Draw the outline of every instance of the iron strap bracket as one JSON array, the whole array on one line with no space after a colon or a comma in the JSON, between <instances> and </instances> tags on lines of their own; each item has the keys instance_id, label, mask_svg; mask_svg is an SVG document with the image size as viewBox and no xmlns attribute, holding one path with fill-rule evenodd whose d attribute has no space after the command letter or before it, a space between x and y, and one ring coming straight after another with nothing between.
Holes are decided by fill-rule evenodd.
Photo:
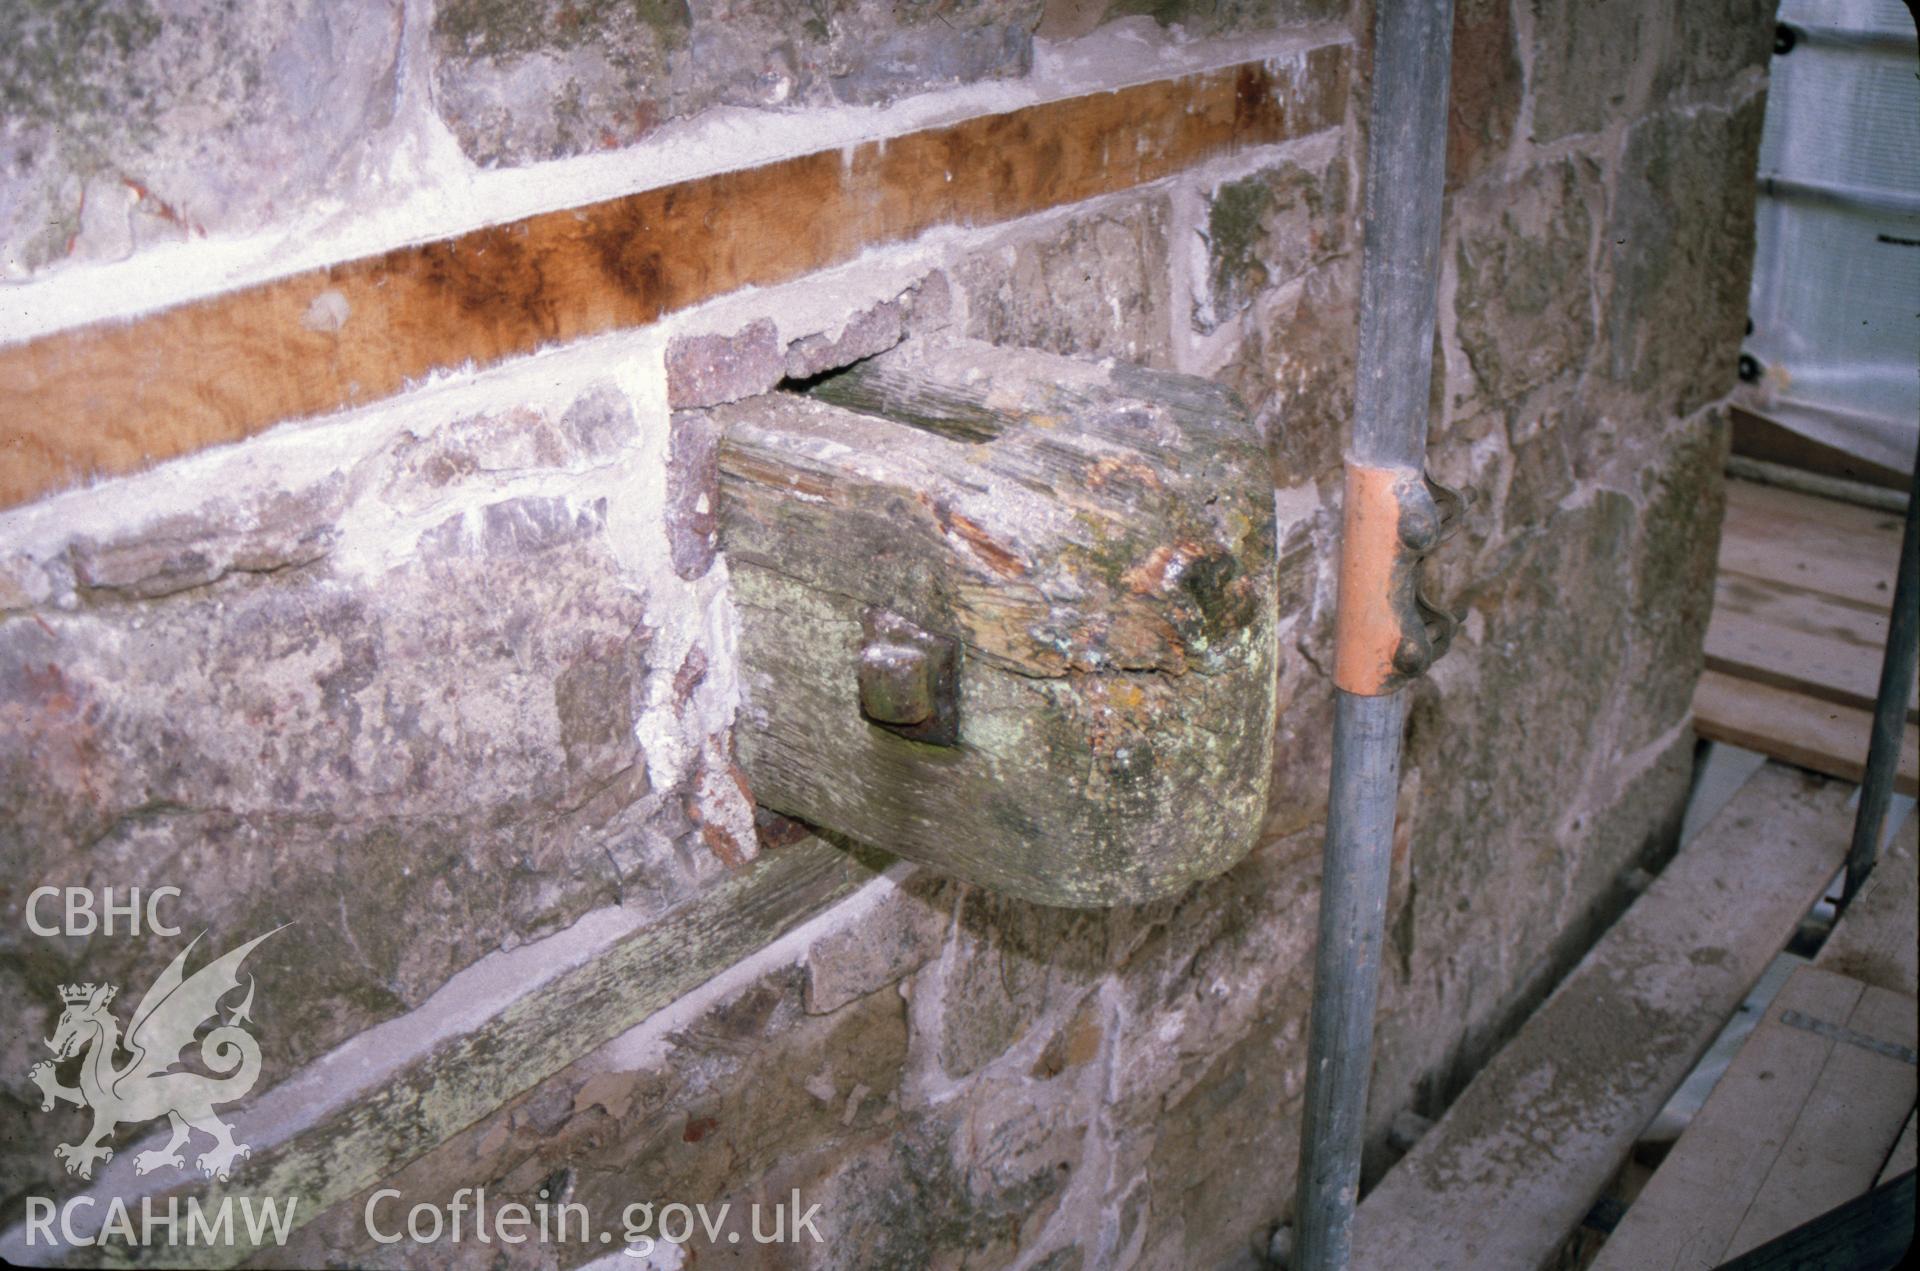
<instances>
[{"instance_id":1,"label":"iron strap bracket","mask_svg":"<svg viewBox=\"0 0 1920 1271\"><path fill-rule=\"evenodd\" d=\"M1468 502L1463 495L1413 468L1368 466L1350 461L1346 467L1344 522L1336 620L1335 685L1361 697L1392 694L1423 673L1448 650L1457 624L1456 616L1428 601L1420 586L1419 563L1458 529Z\"/></svg>"}]
</instances>

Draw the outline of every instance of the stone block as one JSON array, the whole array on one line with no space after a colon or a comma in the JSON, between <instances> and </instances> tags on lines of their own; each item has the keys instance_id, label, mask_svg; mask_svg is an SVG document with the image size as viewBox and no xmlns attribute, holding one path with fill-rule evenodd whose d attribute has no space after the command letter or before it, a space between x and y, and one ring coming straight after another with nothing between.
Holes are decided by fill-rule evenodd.
<instances>
[{"instance_id":1,"label":"stone block","mask_svg":"<svg viewBox=\"0 0 1920 1271\"><path fill-rule=\"evenodd\" d=\"M40 564L27 554L18 552L0 553L0 611L27 609L45 602L51 598L53 591L52 581Z\"/></svg>"},{"instance_id":2,"label":"stone block","mask_svg":"<svg viewBox=\"0 0 1920 1271\"><path fill-rule=\"evenodd\" d=\"M1512 0L1458 0L1454 11L1452 67L1450 84L1446 184L1450 190L1466 186L1500 162L1512 138L1525 88L1512 23Z\"/></svg>"},{"instance_id":3,"label":"stone block","mask_svg":"<svg viewBox=\"0 0 1920 1271\"><path fill-rule=\"evenodd\" d=\"M1541 144L1574 134L1597 132L1616 120L1630 118L1638 112L1646 78L1641 69L1658 55L1664 44L1667 7L1642 0L1535 0L1533 23L1534 36L1528 86L1532 99L1532 140Z\"/></svg>"},{"instance_id":4,"label":"stone block","mask_svg":"<svg viewBox=\"0 0 1920 1271\"><path fill-rule=\"evenodd\" d=\"M772 319L758 319L734 335L710 334L676 337L669 343L665 357L669 405L676 410L712 406L758 394L772 388L784 374L785 364L778 329Z\"/></svg>"},{"instance_id":5,"label":"stone block","mask_svg":"<svg viewBox=\"0 0 1920 1271\"><path fill-rule=\"evenodd\" d=\"M431 36L433 97L436 108L470 158L485 167L523 163L631 144L671 116L671 58L689 45L694 18L686 0L584 0L445 0L435 6Z\"/></svg>"},{"instance_id":6,"label":"stone block","mask_svg":"<svg viewBox=\"0 0 1920 1271\"><path fill-rule=\"evenodd\" d=\"M830 1243L797 1252L796 1264L823 1268L847 1265L889 1267L1007 1266L1015 1262L1059 1214L1091 1143L1092 1100L1072 1105L1029 1097L1019 1084L996 1083L970 1090L965 1098L945 1106L917 1109L886 1135L852 1151L829 1151L798 1158L776 1176L778 1184L820 1204Z\"/></svg>"},{"instance_id":7,"label":"stone block","mask_svg":"<svg viewBox=\"0 0 1920 1271\"><path fill-rule=\"evenodd\" d=\"M840 103L872 105L946 86L1027 74L1040 0L968 0L936 7L865 1L825 9L787 0L446 0L436 7L431 41L434 105L467 154L483 166L511 166L628 145L666 123L722 105L790 109Z\"/></svg>"},{"instance_id":8,"label":"stone block","mask_svg":"<svg viewBox=\"0 0 1920 1271\"><path fill-rule=\"evenodd\" d=\"M1144 1233L1141 1266L1260 1266L1277 1217L1288 1205L1296 1176L1305 1055L1298 1017L1264 1020L1247 1036L1221 1049L1192 1087L1170 1102L1155 1126L1153 1151L1147 1166L1152 1218Z\"/></svg>"},{"instance_id":9,"label":"stone block","mask_svg":"<svg viewBox=\"0 0 1920 1271\"><path fill-rule=\"evenodd\" d=\"M1357 322L1358 259L1350 256L1323 265L1261 307L1234 354L1215 377L1242 397L1266 439L1276 487L1294 486L1326 476L1337 470L1352 410Z\"/></svg>"},{"instance_id":10,"label":"stone block","mask_svg":"<svg viewBox=\"0 0 1920 1271\"><path fill-rule=\"evenodd\" d=\"M1127 1139L1124 1161L1142 1163L1160 1114L1205 1083L1221 1054L1266 1019L1299 1035L1310 993L1309 967L1317 912L1318 836L1298 835L1269 840L1239 865L1144 918L1150 923L1136 949L1116 966L1119 1007L1111 1029L1113 1054L1109 1092L1110 1114Z\"/></svg>"},{"instance_id":11,"label":"stone block","mask_svg":"<svg viewBox=\"0 0 1920 1271\"><path fill-rule=\"evenodd\" d=\"M1052 0L1046 7L1048 25L1040 32L1054 38L1067 34L1080 34L1098 24L1133 16L1149 16L1161 27L1178 27L1192 38L1264 32L1279 26L1341 19L1349 13L1350 0L1091 0Z\"/></svg>"},{"instance_id":12,"label":"stone block","mask_svg":"<svg viewBox=\"0 0 1920 1271\"><path fill-rule=\"evenodd\" d=\"M1090 990L1106 966L1109 944L1122 936L1108 912L1052 909L974 889L961 900L954 937L939 974L941 1013L936 1041L941 1071L950 1079L964 1078L1027 1039L1042 1019L1077 1002Z\"/></svg>"},{"instance_id":13,"label":"stone block","mask_svg":"<svg viewBox=\"0 0 1920 1271\"><path fill-rule=\"evenodd\" d=\"M786 378L798 381L809 380L893 348L913 333L945 328L951 318L951 287L945 273L936 270L921 278L893 299L882 301L848 317L836 330L805 334L785 345L784 364Z\"/></svg>"},{"instance_id":14,"label":"stone block","mask_svg":"<svg viewBox=\"0 0 1920 1271\"><path fill-rule=\"evenodd\" d=\"M1198 288L1191 318L1194 329L1206 333L1248 308L1264 291L1299 276L1347 247L1349 223L1345 158L1338 155L1324 165L1309 167L1286 161L1246 177L1221 184L1208 195L1205 235L1208 251L1207 275Z\"/></svg>"},{"instance_id":15,"label":"stone block","mask_svg":"<svg viewBox=\"0 0 1920 1271\"><path fill-rule=\"evenodd\" d=\"M1635 685L1636 714L1622 741L1630 749L1647 743L1685 718L1704 662L1703 641L1712 610L1725 498L1724 467L1731 431L1725 415L1716 409L1672 429L1641 472L1641 534L1634 555L1632 618L1636 628L1635 656L1622 681Z\"/></svg>"},{"instance_id":16,"label":"stone block","mask_svg":"<svg viewBox=\"0 0 1920 1271\"><path fill-rule=\"evenodd\" d=\"M1672 25L1665 54L1654 83L1656 94L1695 98L1723 90L1728 82L1745 70L1767 68L1772 55L1777 0L1698 0L1670 6Z\"/></svg>"},{"instance_id":17,"label":"stone block","mask_svg":"<svg viewBox=\"0 0 1920 1271\"><path fill-rule=\"evenodd\" d=\"M885 103L936 87L1025 75L1032 65L1031 21L1025 15L1034 5L988 4L974 6L978 9L1016 9L1018 20L983 24L918 24L842 43L836 49L830 81L834 95L839 101L861 104Z\"/></svg>"},{"instance_id":18,"label":"stone block","mask_svg":"<svg viewBox=\"0 0 1920 1271\"><path fill-rule=\"evenodd\" d=\"M138 537L103 543L81 536L71 546L71 561L77 583L88 591L132 599L154 599L214 582L232 573L269 573L304 565L323 558L330 550L345 483L335 479L296 493L281 493L250 507L218 508L162 521Z\"/></svg>"},{"instance_id":19,"label":"stone block","mask_svg":"<svg viewBox=\"0 0 1920 1271\"><path fill-rule=\"evenodd\" d=\"M631 404L622 391L610 384L600 384L587 388L557 421L562 443L559 449L562 462L588 462L613 458L625 447L638 440L639 428Z\"/></svg>"},{"instance_id":20,"label":"stone block","mask_svg":"<svg viewBox=\"0 0 1920 1271\"><path fill-rule=\"evenodd\" d=\"M884 301L851 317L836 336L818 333L801 338L788 346L785 356L785 374L790 379L805 380L891 348L905 338L908 313L899 301Z\"/></svg>"},{"instance_id":21,"label":"stone block","mask_svg":"<svg viewBox=\"0 0 1920 1271\"><path fill-rule=\"evenodd\" d=\"M509 406L453 420L421 436L407 435L392 448L391 459L378 474L381 498L387 505L411 514L423 514L443 504L468 482L485 474L506 474L577 465L587 458L581 447L563 431L564 420L555 420L539 410ZM624 415L623 429L629 436L635 428L631 410L613 389ZM567 415L583 419L582 405L593 399L584 396Z\"/></svg>"},{"instance_id":22,"label":"stone block","mask_svg":"<svg viewBox=\"0 0 1920 1271\"><path fill-rule=\"evenodd\" d=\"M865 916L862 922L830 932L814 942L806 953L805 1005L809 1013L831 1013L851 1001L904 979L939 952L952 921L955 886L931 870L920 869L887 895L878 911Z\"/></svg>"},{"instance_id":23,"label":"stone block","mask_svg":"<svg viewBox=\"0 0 1920 1271\"><path fill-rule=\"evenodd\" d=\"M1705 107L1657 114L1634 126L1629 135L1607 235L1611 243L1611 282L1605 330L1612 377L1638 395L1658 414L1683 418L1732 388L1745 325L1754 240L1755 171L1764 103L1758 94L1729 109Z\"/></svg>"},{"instance_id":24,"label":"stone block","mask_svg":"<svg viewBox=\"0 0 1920 1271\"><path fill-rule=\"evenodd\" d=\"M286 922L292 925L256 953L266 1069L276 1080L356 1032L413 1006L484 953L557 930L598 905L661 909L733 863L701 830L734 825L751 841L751 805L719 757L689 763L651 755L638 738L652 711L676 711L666 686L683 663L655 666L654 635L666 622L615 536L616 509L605 494L513 491L510 479L559 480L634 426L630 409L610 386L588 385L568 410L507 409L394 441L309 482L209 500L201 510L71 543L59 558L80 582L70 608L43 604L0 617L0 851L32 886L181 888L174 911L223 949ZM19 1019L0 1058L14 1091L60 1008L59 982L107 979L135 996L177 951L176 942L30 935L22 885L1 898L0 982ZM690 712L653 730L688 735L697 760L707 733L725 724ZM44 1156L43 1136L6 1120L0 1134ZM370 523L380 552L352 536Z\"/></svg>"},{"instance_id":25,"label":"stone block","mask_svg":"<svg viewBox=\"0 0 1920 1271\"><path fill-rule=\"evenodd\" d=\"M1558 420L1553 426L1539 427L1510 441L1512 462L1501 513L1507 531L1518 534L1545 524L1575 488L1579 478L1577 468L1579 450L1593 430L1586 418Z\"/></svg>"},{"instance_id":26,"label":"stone block","mask_svg":"<svg viewBox=\"0 0 1920 1271\"><path fill-rule=\"evenodd\" d=\"M667 469L667 496L665 519L673 567L678 576L689 581L703 576L710 568L718 547L718 459L719 429L710 416L700 411L675 411L672 418Z\"/></svg>"},{"instance_id":27,"label":"stone block","mask_svg":"<svg viewBox=\"0 0 1920 1271\"><path fill-rule=\"evenodd\" d=\"M360 176L368 138L393 118L402 0L270 0L236 6L219 0L114 0L77 6L52 0L25 0L0 7L0 277L19 278L61 258L117 258L147 244L208 232L250 230L310 200L348 192Z\"/></svg>"},{"instance_id":28,"label":"stone block","mask_svg":"<svg viewBox=\"0 0 1920 1271\"><path fill-rule=\"evenodd\" d=\"M1543 409L1533 390L1580 373L1593 346L1592 207L1602 202L1598 169L1586 159L1569 159L1531 169L1512 181L1460 198L1461 225L1454 254L1456 337L1474 373L1477 391L1489 407L1517 423L1522 412Z\"/></svg>"},{"instance_id":29,"label":"stone block","mask_svg":"<svg viewBox=\"0 0 1920 1271\"><path fill-rule=\"evenodd\" d=\"M1107 1041L1095 1000L1089 1000L1064 1024L1056 1031L1043 1049L1029 1075L1042 1080L1051 1080L1095 1060L1103 1053Z\"/></svg>"},{"instance_id":30,"label":"stone block","mask_svg":"<svg viewBox=\"0 0 1920 1271\"><path fill-rule=\"evenodd\" d=\"M965 335L999 344L1027 346L1059 354L1115 358L1161 368L1171 368L1168 253L1169 204L1165 195L1154 195L1101 211L1076 214L1042 232L1002 243L959 264L953 275L967 305Z\"/></svg>"}]
</instances>

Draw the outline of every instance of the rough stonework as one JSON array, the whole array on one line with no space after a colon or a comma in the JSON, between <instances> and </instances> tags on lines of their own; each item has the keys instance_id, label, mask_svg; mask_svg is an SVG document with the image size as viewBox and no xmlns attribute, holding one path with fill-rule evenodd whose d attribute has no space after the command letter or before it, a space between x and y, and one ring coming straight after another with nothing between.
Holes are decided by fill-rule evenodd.
<instances>
[{"instance_id":1,"label":"rough stonework","mask_svg":"<svg viewBox=\"0 0 1920 1271\"><path fill-rule=\"evenodd\" d=\"M1357 310L1358 259L1350 258L1318 268L1301 281L1262 298L1262 320L1253 325L1219 376L1249 404L1268 442L1276 486L1285 487L1315 480L1330 473L1339 463L1343 428L1351 413Z\"/></svg>"},{"instance_id":2,"label":"rough stonework","mask_svg":"<svg viewBox=\"0 0 1920 1271\"><path fill-rule=\"evenodd\" d=\"M214 0L110 0L76 5L60 0L24 0L0 6L0 279L18 278L61 258L114 259L145 245L218 230L253 229L307 202L348 189L365 158L364 140L392 119L403 0L272 0L236 5Z\"/></svg>"},{"instance_id":3,"label":"rough stonework","mask_svg":"<svg viewBox=\"0 0 1920 1271\"><path fill-rule=\"evenodd\" d=\"M1465 186L1498 163L1511 139L1526 92L1514 31L1510 0L1455 0L1446 179L1449 190Z\"/></svg>"},{"instance_id":4,"label":"rough stonework","mask_svg":"<svg viewBox=\"0 0 1920 1271\"><path fill-rule=\"evenodd\" d=\"M1663 112L1632 128L1611 223L1613 291L1607 306L1612 373L1664 411L1685 416L1733 387L1734 355L1744 331L1752 257L1753 169L1765 107L1756 94L1727 107L1703 107L1687 114Z\"/></svg>"},{"instance_id":5,"label":"rough stonework","mask_svg":"<svg viewBox=\"0 0 1920 1271\"><path fill-rule=\"evenodd\" d=\"M1636 553L1631 618L1647 642L1635 651L1628 674L1645 706L1640 718L1631 722L1626 738L1628 746L1650 743L1663 724L1679 718L1689 709L1695 683L1704 664L1703 642L1711 610L1724 505L1724 486L1716 477L1724 466L1731 431L1721 411L1709 410L1676 433L1638 474L1638 493L1644 506L1642 548Z\"/></svg>"},{"instance_id":6,"label":"rough stonework","mask_svg":"<svg viewBox=\"0 0 1920 1271\"><path fill-rule=\"evenodd\" d=\"M1053 39L1082 34L1100 24L1135 16L1149 17L1162 28L1177 27L1190 37L1242 34L1284 25L1338 19L1348 14L1351 0L1048 0L1039 33Z\"/></svg>"},{"instance_id":7,"label":"rough stonework","mask_svg":"<svg viewBox=\"0 0 1920 1271\"><path fill-rule=\"evenodd\" d=\"M714 136L954 87L972 112L1007 78L1048 93L1062 74L1134 85L1176 54L1222 66L1352 27L1356 78L1343 122L1281 145L1235 147L1108 195L993 225L958 218L820 273L734 291L643 328L446 373L345 415L304 420L0 514L0 1003L0 1253L28 1195L79 1195L51 1151L84 1114L43 1111L27 1068L45 1057L64 982L111 981L134 999L195 931L220 950L289 921L251 960L266 1074L234 1123L262 1145L238 1184L283 1186L303 1199L294 1236L249 1265L608 1269L672 1201L733 1216L655 1266L1130 1268L1259 1266L1294 1190L1327 784L1342 452L1353 413L1371 7L1340 0L849 0L353 0L24 2L0 6L0 262L28 305L97 282L48 263L125 256L162 241L288 224L333 198L355 199L411 129L454 167L515 168L612 148L636 190L688 156L662 125L734 106ZM1712 597L1730 388L1748 288L1754 174L1771 15L1762 0L1458 0L1428 459L1435 478L1474 494L1463 529L1425 564L1428 593L1462 620L1451 653L1410 690L1365 1170L1389 1166L1395 1114L1437 1116L1672 852L1694 753L1688 713ZM741 765L746 556L720 551L719 404L791 388L940 332L1205 376L1237 395L1259 428L1273 482L1277 729L1260 842L1233 868L1148 904L1074 912L1024 903L757 809ZM613 1238L517 1247L374 1240L364 1215L381 1187L384 1226L483 1186L489 1207L575 1201ZM179 941L32 934L23 907L37 887L182 887ZM799 1196L824 1243L756 1244L747 1211ZM850 468L873 457L846 421L810 443ZM555 185L597 163L475 175L474 181ZM861 116L888 145L909 129L883 108ZM1152 411L1115 416L1154 455ZM176 355L219 356L209 335Z\"/></svg>"},{"instance_id":8,"label":"rough stonework","mask_svg":"<svg viewBox=\"0 0 1920 1271\"><path fill-rule=\"evenodd\" d=\"M435 6L432 37L434 102L469 157L483 166L543 159L632 144L669 116L670 57L688 46L693 17L685 0L643 0L639 3L532 0L444 0Z\"/></svg>"},{"instance_id":9,"label":"rough stonework","mask_svg":"<svg viewBox=\"0 0 1920 1271\"><path fill-rule=\"evenodd\" d=\"M1708 0L1660 6L1637 0L1536 0L1533 20L1532 79L1533 140L1543 144L1569 135L1597 132L1617 123L1633 123L1666 100L1716 94L1722 99L1746 95L1739 79L1763 69L1772 47L1774 4L1769 0Z\"/></svg>"},{"instance_id":10,"label":"rough stonework","mask_svg":"<svg viewBox=\"0 0 1920 1271\"><path fill-rule=\"evenodd\" d=\"M736 332L677 336L668 342L665 358L668 403L676 410L715 406L765 392L785 378L803 382L890 349L916 330L938 330L947 324L952 297L946 274L935 270L895 296L846 317L833 331L810 331L789 321L785 328L768 318L757 319Z\"/></svg>"},{"instance_id":11,"label":"rough stonework","mask_svg":"<svg viewBox=\"0 0 1920 1271\"><path fill-rule=\"evenodd\" d=\"M507 408L411 433L306 485L220 499L113 539L80 534L39 562L41 602L0 622L0 849L20 875L54 887L181 887L196 924L230 940L293 924L255 957L259 976L303 985L261 1004L269 1070L282 1075L371 1023L418 1005L449 976L488 951L553 932L596 905L656 910L754 854L749 807L727 770L723 739L688 738L696 758L648 753L644 727L692 728L697 684L670 690L683 664L659 662L657 632L676 624L629 565L623 517L591 475L625 462L641 427L620 389L598 383L561 409ZM169 942L38 938L26 930L24 888L4 898L0 979L20 1018L0 1063L14 1089L58 1012L58 983L104 978L136 992L175 952ZM8 1142L38 1141L9 1121Z\"/></svg>"},{"instance_id":12,"label":"rough stonework","mask_svg":"<svg viewBox=\"0 0 1920 1271\"><path fill-rule=\"evenodd\" d=\"M1537 392L1584 368L1594 340L1591 261L1594 223L1589 209L1600 200L1597 166L1582 158L1545 166L1486 192L1456 244L1456 332L1474 376L1475 387L1484 400L1536 415L1555 404L1552 395Z\"/></svg>"},{"instance_id":13,"label":"rough stonework","mask_svg":"<svg viewBox=\"0 0 1920 1271\"><path fill-rule=\"evenodd\" d=\"M1543 144L1571 134L1597 132L1611 122L1633 114L1631 103L1636 94L1644 92L1641 68L1655 57L1663 41L1667 7L1629 0L1546 0L1536 6L1532 60L1532 141Z\"/></svg>"},{"instance_id":14,"label":"rough stonework","mask_svg":"<svg viewBox=\"0 0 1920 1271\"><path fill-rule=\"evenodd\" d=\"M1223 322L1248 308L1258 296L1296 278L1345 249L1348 214L1345 156L1337 156L1316 171L1289 162L1222 185L1211 193L1203 235L1210 255L1204 294L1194 302L1192 320L1196 331L1211 332Z\"/></svg>"},{"instance_id":15,"label":"rough stonework","mask_svg":"<svg viewBox=\"0 0 1920 1271\"><path fill-rule=\"evenodd\" d=\"M910 311L899 301L886 301L849 318L838 335L817 333L793 342L786 350L784 368L787 379L806 380L892 348L905 337Z\"/></svg>"},{"instance_id":16,"label":"rough stonework","mask_svg":"<svg viewBox=\"0 0 1920 1271\"><path fill-rule=\"evenodd\" d=\"M1688 95L1727 91L1732 82L1766 65L1774 43L1777 0L1698 0L1671 6L1673 24L1666 53L1655 81L1655 91L1663 94Z\"/></svg>"},{"instance_id":17,"label":"rough stonework","mask_svg":"<svg viewBox=\"0 0 1920 1271\"><path fill-rule=\"evenodd\" d=\"M769 391L784 379L801 383L895 347L913 330L938 330L947 324L951 299L947 275L936 270L893 297L850 315L836 330L811 332L794 338L769 319L760 319L731 334L712 333L677 337L668 342L665 357L667 398L674 410L668 444L665 520L674 571L682 580L693 581L708 572L718 547L717 427L700 409Z\"/></svg>"},{"instance_id":18,"label":"rough stonework","mask_svg":"<svg viewBox=\"0 0 1920 1271\"><path fill-rule=\"evenodd\" d=\"M668 346L666 356L668 403L676 409L712 406L764 392L774 386L784 373L785 363L776 322L761 318L734 335L711 334L676 338Z\"/></svg>"},{"instance_id":19,"label":"rough stonework","mask_svg":"<svg viewBox=\"0 0 1920 1271\"><path fill-rule=\"evenodd\" d=\"M667 501L665 519L675 573L684 580L695 580L708 572L717 551L718 505L719 498L717 456L719 432L705 411L675 411L671 424L667 470Z\"/></svg>"},{"instance_id":20,"label":"rough stonework","mask_svg":"<svg viewBox=\"0 0 1920 1271\"><path fill-rule=\"evenodd\" d=\"M442 0L433 15L432 78L436 108L470 158L484 166L514 165L629 145L668 121L726 105L788 110L833 103L878 104L934 88L1027 73L1038 0L964 0L936 5L894 4L871 0L827 7L771 0Z\"/></svg>"},{"instance_id":21,"label":"rough stonework","mask_svg":"<svg viewBox=\"0 0 1920 1271\"><path fill-rule=\"evenodd\" d=\"M1158 368L1171 365L1169 283L1166 268L1170 209L1164 196L1126 202L1097 215L1072 218L1035 234L1009 236L1003 243L966 261L955 272L955 280L967 303L966 335L995 343L1022 345L1060 354L1110 355Z\"/></svg>"}]
</instances>

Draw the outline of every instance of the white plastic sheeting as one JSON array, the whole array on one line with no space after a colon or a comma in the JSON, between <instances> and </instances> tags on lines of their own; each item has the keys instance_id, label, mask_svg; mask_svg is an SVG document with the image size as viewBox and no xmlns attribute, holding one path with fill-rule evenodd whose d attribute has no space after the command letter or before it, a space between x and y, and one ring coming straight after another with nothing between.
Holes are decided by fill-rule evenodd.
<instances>
[{"instance_id":1,"label":"white plastic sheeting","mask_svg":"<svg viewBox=\"0 0 1920 1271\"><path fill-rule=\"evenodd\" d=\"M1899 472L1911 469L1920 435L1920 84L1912 18L1901 0L1782 0L1778 20L1794 32L1793 47L1774 57L1758 174L1757 246L1746 351L1758 366L1759 378L1747 391L1748 404L1759 413L1814 439Z\"/></svg>"}]
</instances>

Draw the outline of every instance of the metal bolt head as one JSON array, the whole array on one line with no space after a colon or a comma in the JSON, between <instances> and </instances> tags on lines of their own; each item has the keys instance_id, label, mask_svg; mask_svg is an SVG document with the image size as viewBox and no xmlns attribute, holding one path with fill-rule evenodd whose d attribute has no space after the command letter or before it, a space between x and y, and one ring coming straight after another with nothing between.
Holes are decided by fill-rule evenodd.
<instances>
[{"instance_id":1,"label":"metal bolt head","mask_svg":"<svg viewBox=\"0 0 1920 1271\"><path fill-rule=\"evenodd\" d=\"M1417 556L1431 552L1442 539L1442 512L1424 484L1407 483L1397 489L1400 514L1398 531L1401 542L1406 549Z\"/></svg>"},{"instance_id":2,"label":"metal bolt head","mask_svg":"<svg viewBox=\"0 0 1920 1271\"><path fill-rule=\"evenodd\" d=\"M1424 555L1437 546L1440 540L1439 518L1436 511L1425 507L1404 510L1398 532L1402 543L1414 555Z\"/></svg>"},{"instance_id":3,"label":"metal bolt head","mask_svg":"<svg viewBox=\"0 0 1920 1271\"><path fill-rule=\"evenodd\" d=\"M870 722L909 740L940 746L957 746L959 739L959 696L960 646L955 639L929 632L897 614L876 607L863 616L863 638L857 662L858 695L862 714Z\"/></svg>"},{"instance_id":4,"label":"metal bolt head","mask_svg":"<svg viewBox=\"0 0 1920 1271\"><path fill-rule=\"evenodd\" d=\"M908 644L881 642L866 645L861 651L858 674L861 709L867 717L878 723L896 725L916 725L931 719L936 711L932 666L925 650Z\"/></svg>"},{"instance_id":5,"label":"metal bolt head","mask_svg":"<svg viewBox=\"0 0 1920 1271\"><path fill-rule=\"evenodd\" d=\"M1401 676L1416 677L1426 672L1433 660L1432 645L1423 638L1418 640L1410 635L1401 639L1393 657L1394 668Z\"/></svg>"}]
</instances>

